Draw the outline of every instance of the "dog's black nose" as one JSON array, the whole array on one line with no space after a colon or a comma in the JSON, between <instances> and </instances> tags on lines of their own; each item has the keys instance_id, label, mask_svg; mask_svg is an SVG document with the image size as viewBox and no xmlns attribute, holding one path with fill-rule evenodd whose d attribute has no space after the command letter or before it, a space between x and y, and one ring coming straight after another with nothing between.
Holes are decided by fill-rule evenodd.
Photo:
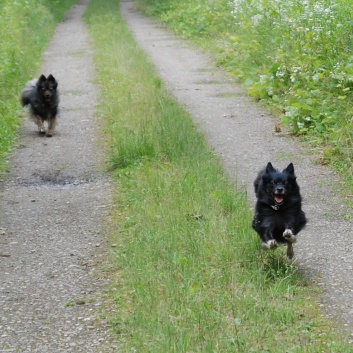
<instances>
[{"instance_id":1,"label":"dog's black nose","mask_svg":"<svg viewBox=\"0 0 353 353\"><path fill-rule=\"evenodd\" d=\"M284 193L284 188L282 187L277 187L276 189L276 193L280 194Z\"/></svg>"}]
</instances>

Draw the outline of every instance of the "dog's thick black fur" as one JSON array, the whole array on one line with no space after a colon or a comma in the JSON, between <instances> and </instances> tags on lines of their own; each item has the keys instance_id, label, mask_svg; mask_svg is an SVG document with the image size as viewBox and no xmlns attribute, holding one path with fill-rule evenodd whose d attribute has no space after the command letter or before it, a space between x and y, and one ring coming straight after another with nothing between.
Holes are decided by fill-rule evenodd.
<instances>
[{"instance_id":1,"label":"dog's thick black fur","mask_svg":"<svg viewBox=\"0 0 353 353\"><path fill-rule=\"evenodd\" d=\"M274 168L269 161L266 168L260 172L254 182L255 191L257 200L252 226L259 235L263 241L262 246L263 249L275 249L279 243L287 244L287 256L291 259L294 255L292 243L296 242L296 235L305 227L307 220L305 214L301 208L302 199L299 186L296 181L293 164L291 163L281 172Z\"/></svg>"},{"instance_id":2,"label":"dog's thick black fur","mask_svg":"<svg viewBox=\"0 0 353 353\"><path fill-rule=\"evenodd\" d=\"M28 82L22 92L21 97L21 102L23 106L29 105L31 118L38 126L39 133L44 134L45 132L44 121L47 121L48 125L48 129L46 133L47 138L53 135L56 124L59 100L59 94L57 89L58 83L51 74L47 78L42 74L39 79L35 79Z\"/></svg>"}]
</instances>

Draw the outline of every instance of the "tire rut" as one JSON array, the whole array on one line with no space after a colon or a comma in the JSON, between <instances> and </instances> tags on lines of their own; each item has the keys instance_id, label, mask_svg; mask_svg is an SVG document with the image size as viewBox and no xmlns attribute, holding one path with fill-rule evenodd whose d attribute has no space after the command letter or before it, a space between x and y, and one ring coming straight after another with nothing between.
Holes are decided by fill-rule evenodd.
<instances>
[{"instance_id":1,"label":"tire rut","mask_svg":"<svg viewBox=\"0 0 353 353\"><path fill-rule=\"evenodd\" d=\"M99 145L99 126L94 115L98 92L93 82L94 76L92 56L93 52L88 34L82 19L88 1L82 1L68 13L63 23L58 26L56 33L44 56L43 74L53 74L59 83L60 98L58 124L54 137L48 138L39 135L33 122L26 119L22 128L18 146L11 159L11 171L2 185L0 240L1 251L0 264L0 352L36 352L40 353L81 352L111 352L116 348L108 323L100 317L103 304L104 293L109 281L101 270L108 258L108 246L103 230L112 206L112 180L103 171L104 154Z\"/></svg>"}]
</instances>

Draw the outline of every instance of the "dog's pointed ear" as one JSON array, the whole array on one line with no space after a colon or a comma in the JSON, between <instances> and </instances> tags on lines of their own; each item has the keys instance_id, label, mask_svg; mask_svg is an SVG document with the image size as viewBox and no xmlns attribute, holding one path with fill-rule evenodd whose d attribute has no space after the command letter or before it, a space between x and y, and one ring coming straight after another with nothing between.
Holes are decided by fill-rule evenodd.
<instances>
[{"instance_id":1,"label":"dog's pointed ear","mask_svg":"<svg viewBox=\"0 0 353 353\"><path fill-rule=\"evenodd\" d=\"M294 174L294 167L293 163L290 163L284 171L284 172L288 172L290 174Z\"/></svg>"},{"instance_id":2,"label":"dog's pointed ear","mask_svg":"<svg viewBox=\"0 0 353 353\"><path fill-rule=\"evenodd\" d=\"M268 162L267 166L266 167L266 173L274 172L275 170L275 168L273 166L271 162Z\"/></svg>"},{"instance_id":3,"label":"dog's pointed ear","mask_svg":"<svg viewBox=\"0 0 353 353\"><path fill-rule=\"evenodd\" d=\"M52 85L56 88L58 84L56 80L52 75L53 74L50 74L47 79L51 84L54 84Z\"/></svg>"},{"instance_id":4,"label":"dog's pointed ear","mask_svg":"<svg viewBox=\"0 0 353 353\"><path fill-rule=\"evenodd\" d=\"M46 77L42 74L39 78L37 82L37 86L41 84L42 82L46 81Z\"/></svg>"}]
</instances>

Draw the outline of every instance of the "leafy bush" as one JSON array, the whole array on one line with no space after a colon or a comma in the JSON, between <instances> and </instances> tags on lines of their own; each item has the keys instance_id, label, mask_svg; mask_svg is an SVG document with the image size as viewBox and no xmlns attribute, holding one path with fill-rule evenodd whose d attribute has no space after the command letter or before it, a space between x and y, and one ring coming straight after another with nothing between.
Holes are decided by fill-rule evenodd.
<instances>
[{"instance_id":1,"label":"leafy bush","mask_svg":"<svg viewBox=\"0 0 353 353\"><path fill-rule=\"evenodd\" d=\"M341 128L345 122L344 115L345 110L349 114L345 100L351 102L352 98L350 91L353 83L352 66L352 44L346 39L351 37L351 21L347 15L347 6L353 7L346 0L330 1L272 1L264 0L251 3L237 0L232 2L233 14L239 39L233 41L233 53L238 51L235 44L247 39L258 45L250 46L245 45L247 53L253 62L261 58L261 63L256 67L251 66L245 73L253 77L254 82L250 88L250 92L259 98L263 98L263 91L269 97L280 103L283 108L283 123L292 124L294 132L304 133L311 129L316 133L330 132L334 129Z\"/></svg>"}]
</instances>

